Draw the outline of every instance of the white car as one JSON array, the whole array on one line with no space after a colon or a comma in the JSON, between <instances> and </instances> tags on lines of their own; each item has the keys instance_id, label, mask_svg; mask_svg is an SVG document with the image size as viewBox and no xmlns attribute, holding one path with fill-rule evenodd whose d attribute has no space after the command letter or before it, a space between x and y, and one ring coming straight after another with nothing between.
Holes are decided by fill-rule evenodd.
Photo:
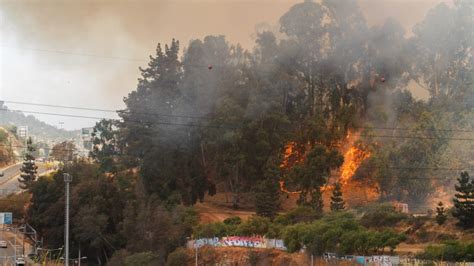
<instances>
[{"instance_id":1,"label":"white car","mask_svg":"<svg viewBox=\"0 0 474 266\"><path fill-rule=\"evenodd\" d=\"M16 262L15 260L16 265L25 265L25 261L23 257L20 257L16 258Z\"/></svg>"},{"instance_id":2,"label":"white car","mask_svg":"<svg viewBox=\"0 0 474 266\"><path fill-rule=\"evenodd\" d=\"M0 240L0 248L7 248L7 241L4 240Z\"/></svg>"}]
</instances>

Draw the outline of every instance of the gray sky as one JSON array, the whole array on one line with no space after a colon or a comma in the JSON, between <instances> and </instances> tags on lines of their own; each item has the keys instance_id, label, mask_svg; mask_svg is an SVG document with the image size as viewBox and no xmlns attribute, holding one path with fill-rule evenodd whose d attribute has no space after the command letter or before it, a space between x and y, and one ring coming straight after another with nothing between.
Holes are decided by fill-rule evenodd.
<instances>
[{"instance_id":1,"label":"gray sky","mask_svg":"<svg viewBox=\"0 0 474 266\"><path fill-rule=\"evenodd\" d=\"M251 49L256 26L265 23L275 26L278 20L292 5L302 1L290 0L177 0L172 1L150 0L40 0L0 0L0 99L4 100L107 109L123 108L123 97L135 88L139 74L138 67L146 65L148 55L152 54L158 42L167 43L173 38L179 39L183 48L190 40L212 34L224 34L230 43L241 43L244 48ZM389 17L395 17L409 32L412 26L422 19L428 10L443 0L360 0L360 5L370 25L379 24ZM114 117L110 113L73 110L13 104L8 104L9 108L51 113L70 114L98 117ZM60 122L64 122L63 128L75 129L94 125L95 120L34 114L40 119L58 127Z\"/></svg>"}]
</instances>

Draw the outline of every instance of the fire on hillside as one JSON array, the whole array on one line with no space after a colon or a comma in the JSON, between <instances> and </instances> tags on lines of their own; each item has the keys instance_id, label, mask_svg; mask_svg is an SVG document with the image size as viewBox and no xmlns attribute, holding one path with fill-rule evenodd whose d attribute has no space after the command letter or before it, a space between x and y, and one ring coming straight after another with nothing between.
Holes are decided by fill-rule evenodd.
<instances>
[{"instance_id":1,"label":"fire on hillside","mask_svg":"<svg viewBox=\"0 0 474 266\"><path fill-rule=\"evenodd\" d=\"M362 180L358 180L353 178L364 161L368 159L371 155L370 152L358 143L358 135L349 132L344 142L341 146L341 151L344 155L344 161L341 167L333 175L337 177L337 181L341 183L343 186L345 194L350 195L350 199L355 199L353 205L359 205L377 199L379 195L377 187L373 185L369 186ZM286 170L291 169L296 165L303 163L306 157L306 153L302 153L298 148L298 144L294 141L290 141L285 146L283 161L280 166L281 169ZM287 187L284 179L279 180L280 191L289 195L299 195L301 191L291 189ZM328 182L328 183L321 188L321 193L331 192L334 186Z\"/></svg>"}]
</instances>

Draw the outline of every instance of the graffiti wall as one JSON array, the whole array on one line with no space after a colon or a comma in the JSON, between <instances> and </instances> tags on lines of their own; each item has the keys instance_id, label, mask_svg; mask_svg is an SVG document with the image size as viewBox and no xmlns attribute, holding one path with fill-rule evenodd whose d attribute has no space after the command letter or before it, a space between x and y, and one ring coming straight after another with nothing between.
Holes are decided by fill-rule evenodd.
<instances>
[{"instance_id":1,"label":"graffiti wall","mask_svg":"<svg viewBox=\"0 0 474 266\"><path fill-rule=\"evenodd\" d=\"M230 236L232 237L212 238L204 238L193 240L188 241L188 248L199 248L203 246L224 247L241 247L264 248L272 248L286 250L283 240L279 239L269 239L261 237L252 237Z\"/></svg>"},{"instance_id":2,"label":"graffiti wall","mask_svg":"<svg viewBox=\"0 0 474 266\"><path fill-rule=\"evenodd\" d=\"M397 256L366 256L368 257L360 256L356 256L356 262L362 265L371 265L384 266L399 265L400 263L400 258Z\"/></svg>"}]
</instances>

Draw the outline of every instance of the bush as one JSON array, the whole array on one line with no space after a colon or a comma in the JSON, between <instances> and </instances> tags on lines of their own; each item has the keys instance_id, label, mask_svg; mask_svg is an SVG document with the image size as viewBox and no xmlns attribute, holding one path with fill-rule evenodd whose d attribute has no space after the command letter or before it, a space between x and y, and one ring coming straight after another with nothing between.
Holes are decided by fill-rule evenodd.
<instances>
[{"instance_id":1,"label":"bush","mask_svg":"<svg viewBox=\"0 0 474 266\"><path fill-rule=\"evenodd\" d=\"M250 219L243 223L238 226L236 231L236 235L245 236L249 236L256 235L263 236L267 234L268 233L271 222L269 218L265 217L256 216L252 216Z\"/></svg>"},{"instance_id":2,"label":"bush","mask_svg":"<svg viewBox=\"0 0 474 266\"><path fill-rule=\"evenodd\" d=\"M311 222L321 218L321 215L314 211L312 208L304 206L300 206L284 214L279 215L275 218L275 222L281 224L285 225L289 225L298 223L303 222Z\"/></svg>"},{"instance_id":3,"label":"bush","mask_svg":"<svg viewBox=\"0 0 474 266\"><path fill-rule=\"evenodd\" d=\"M435 246L431 245L426 248L424 252L418 255L419 259L432 260L441 260L454 262L467 261L474 261L474 242L462 243L458 241L446 241L443 245L439 245Z\"/></svg>"},{"instance_id":4,"label":"bush","mask_svg":"<svg viewBox=\"0 0 474 266\"><path fill-rule=\"evenodd\" d=\"M222 237L232 235L234 235L237 227L236 225L229 225L219 222L215 223L207 224L198 224L198 225L194 227L193 234L195 238L201 238Z\"/></svg>"},{"instance_id":5,"label":"bush","mask_svg":"<svg viewBox=\"0 0 474 266\"><path fill-rule=\"evenodd\" d=\"M256 235L269 237L270 238L280 236L281 226L271 223L269 218L257 216L252 216L248 221L239 223L240 218L237 219L233 217L228 219L223 222L214 223L208 224L200 224L194 227L194 238L203 238L220 237L236 235L243 236L251 236Z\"/></svg>"},{"instance_id":6,"label":"bush","mask_svg":"<svg viewBox=\"0 0 474 266\"><path fill-rule=\"evenodd\" d=\"M242 219L241 218L237 216L232 216L234 217L230 217L224 220L223 223L227 225L238 225L242 223Z\"/></svg>"},{"instance_id":7,"label":"bush","mask_svg":"<svg viewBox=\"0 0 474 266\"><path fill-rule=\"evenodd\" d=\"M316 255L320 255L324 252L335 252L347 254L353 254L366 255L380 252L387 246L392 252L400 242L405 240L405 236L388 230L381 232L368 230L359 224L352 214L344 212L339 213L333 213L311 223L301 223L284 228L282 235L289 252L295 252L301 249L302 246L306 246L308 252Z\"/></svg>"},{"instance_id":8,"label":"bush","mask_svg":"<svg viewBox=\"0 0 474 266\"><path fill-rule=\"evenodd\" d=\"M125 262L126 258L131 254L126 250L124 248L113 253L113 256L109 259L108 264L108 265L121 266L126 266Z\"/></svg>"},{"instance_id":9,"label":"bush","mask_svg":"<svg viewBox=\"0 0 474 266\"><path fill-rule=\"evenodd\" d=\"M399 222L408 218L408 216L402 213L397 211L392 205L388 204L380 204L369 207L361 219L361 224L366 227L390 227L395 226Z\"/></svg>"},{"instance_id":10,"label":"bush","mask_svg":"<svg viewBox=\"0 0 474 266\"><path fill-rule=\"evenodd\" d=\"M139 253L135 253L125 258L125 265L128 266L149 266L160 265L160 263L159 256L151 252L143 252Z\"/></svg>"},{"instance_id":11,"label":"bush","mask_svg":"<svg viewBox=\"0 0 474 266\"><path fill-rule=\"evenodd\" d=\"M168 255L167 261L167 265L170 266L178 266L187 265L188 259L189 261L189 256L185 248L179 248L177 249Z\"/></svg>"}]
</instances>

